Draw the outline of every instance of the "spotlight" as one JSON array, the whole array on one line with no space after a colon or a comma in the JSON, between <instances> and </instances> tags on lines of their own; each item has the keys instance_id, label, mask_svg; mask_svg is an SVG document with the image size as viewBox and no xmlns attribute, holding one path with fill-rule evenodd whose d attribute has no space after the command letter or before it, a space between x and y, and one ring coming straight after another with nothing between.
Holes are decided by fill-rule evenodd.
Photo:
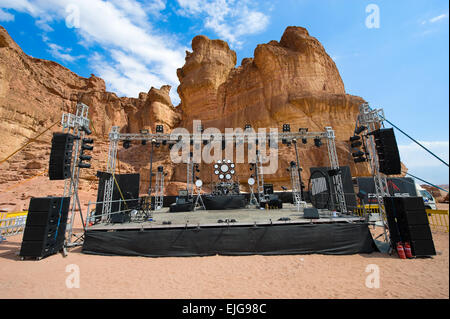
<instances>
[{"instance_id":1,"label":"spotlight","mask_svg":"<svg viewBox=\"0 0 450 319\"><path fill-rule=\"evenodd\" d=\"M363 126L358 127L356 128L354 133L357 135L358 135L363 132L363 131L367 129L367 127Z\"/></svg>"},{"instance_id":2,"label":"spotlight","mask_svg":"<svg viewBox=\"0 0 450 319\"><path fill-rule=\"evenodd\" d=\"M167 140L163 140L162 143L162 145L166 145L167 144Z\"/></svg>"},{"instance_id":3,"label":"spotlight","mask_svg":"<svg viewBox=\"0 0 450 319\"><path fill-rule=\"evenodd\" d=\"M250 124L246 124L244 130L248 130L252 128Z\"/></svg>"},{"instance_id":4,"label":"spotlight","mask_svg":"<svg viewBox=\"0 0 450 319\"><path fill-rule=\"evenodd\" d=\"M362 144L362 142L360 141L356 141L358 142L351 143L351 147L354 148L360 147Z\"/></svg>"},{"instance_id":5,"label":"spotlight","mask_svg":"<svg viewBox=\"0 0 450 319\"><path fill-rule=\"evenodd\" d=\"M359 136L353 136L351 137L350 138L350 142L353 142L358 141L362 138Z\"/></svg>"},{"instance_id":6,"label":"spotlight","mask_svg":"<svg viewBox=\"0 0 450 319\"><path fill-rule=\"evenodd\" d=\"M306 138L302 138L302 142L303 144L307 144L307 139Z\"/></svg>"},{"instance_id":7,"label":"spotlight","mask_svg":"<svg viewBox=\"0 0 450 319\"><path fill-rule=\"evenodd\" d=\"M352 156L355 157L362 157L366 154L364 152L360 151L352 153Z\"/></svg>"},{"instance_id":8,"label":"spotlight","mask_svg":"<svg viewBox=\"0 0 450 319\"><path fill-rule=\"evenodd\" d=\"M341 173L341 169L339 167L338 169L334 169L328 170L328 175L331 177L335 176Z\"/></svg>"},{"instance_id":9,"label":"spotlight","mask_svg":"<svg viewBox=\"0 0 450 319\"><path fill-rule=\"evenodd\" d=\"M163 172L163 166L158 166L157 171L159 172Z\"/></svg>"},{"instance_id":10,"label":"spotlight","mask_svg":"<svg viewBox=\"0 0 450 319\"><path fill-rule=\"evenodd\" d=\"M130 146L131 142L128 140L127 140L123 142L123 147L126 149L130 148L131 144Z\"/></svg>"},{"instance_id":11,"label":"spotlight","mask_svg":"<svg viewBox=\"0 0 450 319\"><path fill-rule=\"evenodd\" d=\"M367 160L366 158L362 157L357 157L359 158L355 158L354 161L355 163L359 163L366 162Z\"/></svg>"},{"instance_id":12,"label":"spotlight","mask_svg":"<svg viewBox=\"0 0 450 319\"><path fill-rule=\"evenodd\" d=\"M290 162L290 167L295 167L296 165L297 164L293 161Z\"/></svg>"},{"instance_id":13,"label":"spotlight","mask_svg":"<svg viewBox=\"0 0 450 319\"><path fill-rule=\"evenodd\" d=\"M284 131L282 132L289 132L291 131L290 126L290 124L283 124L282 130Z\"/></svg>"},{"instance_id":14,"label":"spotlight","mask_svg":"<svg viewBox=\"0 0 450 319\"><path fill-rule=\"evenodd\" d=\"M146 142L146 140L142 140L141 143L142 145L146 145L147 140Z\"/></svg>"},{"instance_id":15,"label":"spotlight","mask_svg":"<svg viewBox=\"0 0 450 319\"><path fill-rule=\"evenodd\" d=\"M314 143L316 147L320 147L322 144L322 142L320 138L319 137L315 137L317 138L314 138Z\"/></svg>"},{"instance_id":16,"label":"spotlight","mask_svg":"<svg viewBox=\"0 0 450 319\"><path fill-rule=\"evenodd\" d=\"M156 125L156 133L163 133L164 131L163 125Z\"/></svg>"},{"instance_id":17,"label":"spotlight","mask_svg":"<svg viewBox=\"0 0 450 319\"><path fill-rule=\"evenodd\" d=\"M87 135L91 135L92 133L90 129L88 128L90 127L82 126L80 129L86 133Z\"/></svg>"}]
</instances>

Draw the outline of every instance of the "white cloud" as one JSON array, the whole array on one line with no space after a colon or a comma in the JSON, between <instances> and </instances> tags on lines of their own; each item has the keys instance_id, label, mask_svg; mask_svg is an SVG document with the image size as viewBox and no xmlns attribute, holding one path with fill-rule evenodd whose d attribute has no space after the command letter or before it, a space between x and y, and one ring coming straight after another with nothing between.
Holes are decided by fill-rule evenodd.
<instances>
[{"instance_id":1,"label":"white cloud","mask_svg":"<svg viewBox=\"0 0 450 319\"><path fill-rule=\"evenodd\" d=\"M45 31L49 32L53 22L66 20L66 6L75 4L79 12L79 28L73 30L79 34L84 45L100 45L106 52L104 56L97 55L91 59L93 68L109 85L108 89L115 90L121 95L136 96L140 92L147 92L151 86L159 86L163 84L178 86L178 79L176 75L176 69L184 65L184 53L187 48L171 40L172 36L159 32L149 20L147 14L155 14L165 9L166 3L161 0L154 0L145 4L135 0L114 0L107 2L100 0L42 0L29 1L25 0L18 0L14 1L0 0L0 7L11 9L29 14L37 19L36 24ZM60 47L53 46L52 53L67 61L71 59L67 52ZM131 64L133 68L129 70L125 67Z\"/></svg>"},{"instance_id":2,"label":"white cloud","mask_svg":"<svg viewBox=\"0 0 450 319\"><path fill-rule=\"evenodd\" d=\"M218 0L209 1L205 0L177 0L180 7L179 14L189 17L191 16L204 18L204 27L213 31L222 39L228 41L232 47L241 47L243 43L242 38L248 35L259 33L265 30L269 23L269 17L263 13L255 9L250 8L256 5L249 0L240 0L236 1Z\"/></svg>"},{"instance_id":3,"label":"white cloud","mask_svg":"<svg viewBox=\"0 0 450 319\"><path fill-rule=\"evenodd\" d=\"M448 14L441 14L441 15L434 17L429 20L430 23L434 23L446 18L448 18Z\"/></svg>"},{"instance_id":4,"label":"white cloud","mask_svg":"<svg viewBox=\"0 0 450 319\"><path fill-rule=\"evenodd\" d=\"M433 24L439 21L446 19L448 19L449 15L448 13L444 13L426 20L423 20L421 23L422 25Z\"/></svg>"},{"instance_id":5,"label":"white cloud","mask_svg":"<svg viewBox=\"0 0 450 319\"><path fill-rule=\"evenodd\" d=\"M411 143L406 145L398 145L401 159L408 169L408 172L436 185L441 184L449 184L449 169L441 162L415 143ZM436 141L432 142L419 142L442 159L447 163L449 162L449 141Z\"/></svg>"},{"instance_id":6,"label":"white cloud","mask_svg":"<svg viewBox=\"0 0 450 319\"><path fill-rule=\"evenodd\" d=\"M69 62L73 62L78 58L70 55L71 49L64 48L58 45L53 43L48 43L49 48L48 52L54 57L63 61Z\"/></svg>"},{"instance_id":7,"label":"white cloud","mask_svg":"<svg viewBox=\"0 0 450 319\"><path fill-rule=\"evenodd\" d=\"M413 142L407 145L398 145L399 149L402 160L408 168L427 167L439 167L445 165L418 145ZM418 141L423 145L442 159L448 163L449 159L449 141L443 141L425 142Z\"/></svg>"},{"instance_id":8,"label":"white cloud","mask_svg":"<svg viewBox=\"0 0 450 319\"><path fill-rule=\"evenodd\" d=\"M5 11L1 9L0 10L0 21L7 22L14 21L15 17L12 14Z\"/></svg>"}]
</instances>

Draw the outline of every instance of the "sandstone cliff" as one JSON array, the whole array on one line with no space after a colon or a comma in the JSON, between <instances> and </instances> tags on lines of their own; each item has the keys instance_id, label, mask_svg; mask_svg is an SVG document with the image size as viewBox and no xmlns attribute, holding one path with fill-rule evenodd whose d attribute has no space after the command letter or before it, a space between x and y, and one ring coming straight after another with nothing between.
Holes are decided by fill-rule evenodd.
<instances>
[{"instance_id":1,"label":"sandstone cliff","mask_svg":"<svg viewBox=\"0 0 450 319\"><path fill-rule=\"evenodd\" d=\"M108 144L107 135L112 125L120 126L122 132L137 132L144 128L153 131L156 123L164 125L167 132L179 125L192 131L192 120L201 120L205 128L243 128L246 123L255 128L281 128L282 124L289 123L293 131L305 126L311 131L323 131L325 126L332 126L336 133L336 141L340 164L351 166L353 175L366 175L370 172L365 164L354 165L348 150L348 139L352 134L359 104L363 102L362 98L346 94L344 86L337 67L318 40L310 36L305 28L288 27L279 41L258 45L254 52L254 58L247 58L236 68L236 54L225 41L211 40L204 36L197 36L192 41L192 52L187 52L185 65L177 71L180 82L178 91L181 101L179 107L174 107L169 97L170 86L164 86L159 89L151 88L148 93L141 93L138 98L119 97L115 94L106 91L104 81L93 75L89 78L83 78L54 62L34 58L26 55L8 34L4 28L0 27L0 121L3 125L0 134L0 152L5 156L50 125L60 120L62 112L74 112L77 100L89 105L89 116L96 141L92 168L82 175L92 180L91 186L95 187L95 170L105 170ZM51 135L50 131L0 167L0 183L33 176L45 169L48 162ZM122 173L136 171L142 174L142 192L148 187L149 170L148 166L149 146L134 142L130 149L120 149L118 168ZM163 164L168 172L169 187L171 194L184 185L186 177L183 165L176 166L171 163L166 149L160 148L155 153L154 168ZM308 179L310 166L329 166L326 146L317 149L310 141L307 145L299 145L301 163L304 169L302 176L304 180ZM277 186L289 186L289 178L285 169L290 161L296 157L293 147L280 146L279 171L265 179ZM201 176L207 184L211 179L211 166L203 165ZM247 165L241 165L238 169L240 180L245 182L249 174ZM57 125L52 131L61 130Z\"/></svg>"}]
</instances>

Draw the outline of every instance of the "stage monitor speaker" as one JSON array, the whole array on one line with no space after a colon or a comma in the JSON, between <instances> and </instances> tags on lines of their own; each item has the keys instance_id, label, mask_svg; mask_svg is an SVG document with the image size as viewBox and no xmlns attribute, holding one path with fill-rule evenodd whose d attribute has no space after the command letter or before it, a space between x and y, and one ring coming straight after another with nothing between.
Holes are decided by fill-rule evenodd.
<instances>
[{"instance_id":1,"label":"stage monitor speaker","mask_svg":"<svg viewBox=\"0 0 450 319\"><path fill-rule=\"evenodd\" d=\"M387 175L396 175L401 174L401 166L400 157L396 140L393 129L389 128L390 129L380 129L373 132L374 138L375 138L376 148L379 160L379 171Z\"/></svg>"},{"instance_id":2,"label":"stage monitor speaker","mask_svg":"<svg viewBox=\"0 0 450 319\"><path fill-rule=\"evenodd\" d=\"M318 210L315 208L305 208L304 211L304 216L302 216L306 219L318 219L320 218Z\"/></svg>"},{"instance_id":3,"label":"stage monitor speaker","mask_svg":"<svg viewBox=\"0 0 450 319\"><path fill-rule=\"evenodd\" d=\"M30 201L29 210L27 215L27 219L24 231L20 254L23 257L29 257L42 258L58 252L63 248L70 201L70 197L47 197L45 198L32 198Z\"/></svg>"},{"instance_id":4,"label":"stage monitor speaker","mask_svg":"<svg viewBox=\"0 0 450 319\"><path fill-rule=\"evenodd\" d=\"M422 197L384 197L384 203L385 205L389 231L391 241L394 246L399 242L410 242L413 254L414 256L431 256L436 254L426 211L424 205Z\"/></svg>"},{"instance_id":5,"label":"stage monitor speaker","mask_svg":"<svg viewBox=\"0 0 450 319\"><path fill-rule=\"evenodd\" d=\"M64 180L71 177L71 164L73 147L74 139L74 135L67 133L53 133L52 144L49 163L49 180Z\"/></svg>"}]
</instances>

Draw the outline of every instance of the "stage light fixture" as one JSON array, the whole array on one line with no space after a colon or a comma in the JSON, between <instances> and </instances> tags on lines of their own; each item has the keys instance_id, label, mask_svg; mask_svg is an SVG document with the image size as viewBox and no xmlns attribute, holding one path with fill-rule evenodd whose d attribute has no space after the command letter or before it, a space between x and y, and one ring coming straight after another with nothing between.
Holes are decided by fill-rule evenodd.
<instances>
[{"instance_id":1,"label":"stage light fixture","mask_svg":"<svg viewBox=\"0 0 450 319\"><path fill-rule=\"evenodd\" d=\"M307 144L307 139L306 138L302 138L302 142L303 144Z\"/></svg>"},{"instance_id":2,"label":"stage light fixture","mask_svg":"<svg viewBox=\"0 0 450 319\"><path fill-rule=\"evenodd\" d=\"M94 140L90 138L83 138L82 141L81 147L81 151L79 157L78 167L81 168L90 168L91 164L85 162L89 162L92 158L92 156L83 154L86 150L90 151L93 150L93 145L89 144L93 144Z\"/></svg>"},{"instance_id":3,"label":"stage light fixture","mask_svg":"<svg viewBox=\"0 0 450 319\"><path fill-rule=\"evenodd\" d=\"M351 143L351 147L354 148L356 148L362 146L362 142L360 141L356 141L358 142Z\"/></svg>"},{"instance_id":4,"label":"stage light fixture","mask_svg":"<svg viewBox=\"0 0 450 319\"><path fill-rule=\"evenodd\" d=\"M164 129L163 125L156 125L156 133L164 133Z\"/></svg>"},{"instance_id":5,"label":"stage light fixture","mask_svg":"<svg viewBox=\"0 0 450 319\"><path fill-rule=\"evenodd\" d=\"M351 138L349 139L351 143L352 142L358 141L362 138L359 136L351 136L353 137L349 137Z\"/></svg>"},{"instance_id":6,"label":"stage light fixture","mask_svg":"<svg viewBox=\"0 0 450 319\"><path fill-rule=\"evenodd\" d=\"M282 131L285 132L289 132L291 131L290 124L283 124Z\"/></svg>"},{"instance_id":7,"label":"stage light fixture","mask_svg":"<svg viewBox=\"0 0 450 319\"><path fill-rule=\"evenodd\" d=\"M225 178L228 180L230 180L232 178L231 174L226 174Z\"/></svg>"},{"instance_id":8,"label":"stage light fixture","mask_svg":"<svg viewBox=\"0 0 450 319\"><path fill-rule=\"evenodd\" d=\"M359 163L366 162L367 160L366 158L362 157L357 157L359 158L355 158L354 161L355 163Z\"/></svg>"},{"instance_id":9,"label":"stage light fixture","mask_svg":"<svg viewBox=\"0 0 450 319\"><path fill-rule=\"evenodd\" d=\"M131 144L130 146L131 142L128 140L127 140L123 142L123 147L126 149L130 148Z\"/></svg>"},{"instance_id":10,"label":"stage light fixture","mask_svg":"<svg viewBox=\"0 0 450 319\"><path fill-rule=\"evenodd\" d=\"M219 175L220 171L219 173L219 170L216 170L214 171L215 175Z\"/></svg>"},{"instance_id":11,"label":"stage light fixture","mask_svg":"<svg viewBox=\"0 0 450 319\"><path fill-rule=\"evenodd\" d=\"M354 133L357 135L358 135L367 129L367 127L363 126L358 127L356 128Z\"/></svg>"},{"instance_id":12,"label":"stage light fixture","mask_svg":"<svg viewBox=\"0 0 450 319\"><path fill-rule=\"evenodd\" d=\"M235 174L235 170L231 169L233 170L230 170L231 175L232 174Z\"/></svg>"},{"instance_id":13,"label":"stage light fixture","mask_svg":"<svg viewBox=\"0 0 450 319\"><path fill-rule=\"evenodd\" d=\"M244 130L250 130L252 127L250 124L246 124Z\"/></svg>"},{"instance_id":14,"label":"stage light fixture","mask_svg":"<svg viewBox=\"0 0 450 319\"><path fill-rule=\"evenodd\" d=\"M219 166L218 164L215 164L214 167L215 168L217 169Z\"/></svg>"},{"instance_id":15,"label":"stage light fixture","mask_svg":"<svg viewBox=\"0 0 450 319\"><path fill-rule=\"evenodd\" d=\"M157 169L158 172L163 172L163 166L158 166Z\"/></svg>"},{"instance_id":16,"label":"stage light fixture","mask_svg":"<svg viewBox=\"0 0 450 319\"><path fill-rule=\"evenodd\" d=\"M355 157L361 157L365 155L365 153L361 151L356 152L352 153L352 156Z\"/></svg>"},{"instance_id":17,"label":"stage light fixture","mask_svg":"<svg viewBox=\"0 0 450 319\"><path fill-rule=\"evenodd\" d=\"M90 128L86 126L82 126L80 129L86 133L87 135L91 135L92 133L93 132L89 129Z\"/></svg>"},{"instance_id":18,"label":"stage light fixture","mask_svg":"<svg viewBox=\"0 0 450 319\"><path fill-rule=\"evenodd\" d=\"M322 142L320 138L319 137L315 137L317 138L314 138L314 143L316 147L318 147L322 146Z\"/></svg>"},{"instance_id":19,"label":"stage light fixture","mask_svg":"<svg viewBox=\"0 0 450 319\"><path fill-rule=\"evenodd\" d=\"M341 174L341 169L339 168L335 169L332 169L328 170L328 175L331 177Z\"/></svg>"},{"instance_id":20,"label":"stage light fixture","mask_svg":"<svg viewBox=\"0 0 450 319\"><path fill-rule=\"evenodd\" d=\"M222 174L220 174L219 177L219 179L224 179L224 175Z\"/></svg>"},{"instance_id":21,"label":"stage light fixture","mask_svg":"<svg viewBox=\"0 0 450 319\"><path fill-rule=\"evenodd\" d=\"M142 140L141 143L141 144L145 146L147 142L146 140Z\"/></svg>"}]
</instances>

